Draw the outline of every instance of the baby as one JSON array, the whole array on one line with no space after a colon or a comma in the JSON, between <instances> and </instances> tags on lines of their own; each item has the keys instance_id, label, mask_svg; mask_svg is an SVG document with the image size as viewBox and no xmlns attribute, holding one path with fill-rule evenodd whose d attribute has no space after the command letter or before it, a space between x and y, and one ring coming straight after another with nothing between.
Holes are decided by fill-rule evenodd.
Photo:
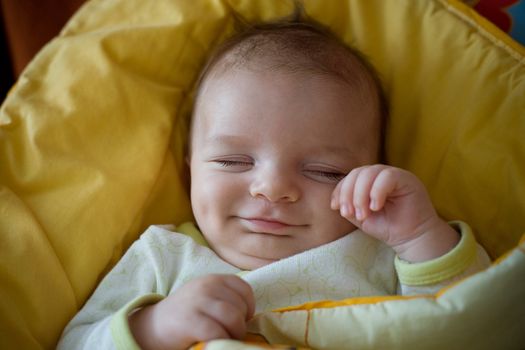
<instances>
[{"instance_id":1,"label":"baby","mask_svg":"<svg viewBox=\"0 0 525 350\"><path fill-rule=\"evenodd\" d=\"M481 269L489 263L487 256L476 243L467 225L459 222L448 224L437 215L423 185L413 174L401 169L381 164L385 111L381 88L373 69L358 52L345 46L323 29L304 23L284 23L253 28L228 41L212 58L202 73L192 121L188 157L191 173L191 202L198 229L190 224L179 225L177 234L166 227L150 227L102 282L85 306L66 328L59 347L67 348L84 346L91 348L129 347L183 349L198 341L222 338L243 338L248 322L256 312L322 299L340 299L365 295L433 293L451 282Z\"/></svg>"}]
</instances>

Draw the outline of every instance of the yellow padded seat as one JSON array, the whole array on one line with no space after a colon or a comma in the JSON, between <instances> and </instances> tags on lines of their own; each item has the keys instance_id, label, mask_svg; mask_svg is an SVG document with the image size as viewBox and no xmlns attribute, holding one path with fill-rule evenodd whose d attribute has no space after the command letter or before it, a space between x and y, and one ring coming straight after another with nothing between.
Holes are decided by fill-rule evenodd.
<instances>
[{"instance_id":1,"label":"yellow padded seat","mask_svg":"<svg viewBox=\"0 0 525 350\"><path fill-rule=\"evenodd\" d=\"M103 276L148 225L191 221L183 153L195 79L212 48L232 33L236 16L255 22L288 16L298 1L308 15L331 28L346 41L364 51L381 73L391 110L387 138L387 162L415 172L427 186L438 211L444 218L468 221L478 239L495 259L513 248L500 263L435 296L412 298L361 298L303 306L260 315L251 327L269 340L315 347L404 348L417 344L425 348L483 347L525 345L525 337L516 325L525 323L525 244L517 246L525 225L525 49L456 0L223 0L91 0L73 17L59 36L46 46L28 66L0 109L0 349L54 348L63 327L82 305ZM232 343L211 342L209 346L229 348Z\"/></svg>"}]
</instances>

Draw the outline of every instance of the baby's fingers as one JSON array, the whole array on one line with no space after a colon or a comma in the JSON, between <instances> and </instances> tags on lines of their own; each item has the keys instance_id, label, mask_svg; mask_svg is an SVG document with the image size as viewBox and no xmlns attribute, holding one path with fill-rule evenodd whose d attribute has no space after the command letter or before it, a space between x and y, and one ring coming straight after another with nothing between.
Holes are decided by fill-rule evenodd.
<instances>
[{"instance_id":1,"label":"baby's fingers","mask_svg":"<svg viewBox=\"0 0 525 350\"><path fill-rule=\"evenodd\" d=\"M390 194L394 193L398 185L398 178L395 171L391 168L386 168L381 171L377 176L370 191L370 196L371 200L370 205L370 209L373 211L380 211L384 206Z\"/></svg>"},{"instance_id":2,"label":"baby's fingers","mask_svg":"<svg viewBox=\"0 0 525 350\"><path fill-rule=\"evenodd\" d=\"M201 311L203 315L210 320L213 320L216 324L214 325L210 323L213 328L214 338L228 338L241 339L245 336L246 330L246 325L245 314L237 306L223 300L210 300L207 305L203 305ZM217 336L217 334L222 332L226 332L228 336Z\"/></svg>"},{"instance_id":3,"label":"baby's fingers","mask_svg":"<svg viewBox=\"0 0 525 350\"><path fill-rule=\"evenodd\" d=\"M246 334L246 321L252 317L255 309L255 303L252 290L249 284L237 276L233 275L210 275L203 278L201 288L207 291L205 293L204 301L199 308L201 314L213 320L233 338L240 339Z\"/></svg>"},{"instance_id":4,"label":"baby's fingers","mask_svg":"<svg viewBox=\"0 0 525 350\"><path fill-rule=\"evenodd\" d=\"M341 189L342 185L346 179L346 176L345 178L338 182L335 188L332 193L330 206L332 210L336 210L340 209L341 203L340 204L340 199Z\"/></svg>"},{"instance_id":5,"label":"baby's fingers","mask_svg":"<svg viewBox=\"0 0 525 350\"><path fill-rule=\"evenodd\" d=\"M227 295L234 299L228 299L232 304L240 306L243 310L243 314L246 320L252 319L255 311L255 300L251 286L245 281L239 277L234 275L223 275L223 281L232 293L223 294L223 298Z\"/></svg>"},{"instance_id":6,"label":"baby's fingers","mask_svg":"<svg viewBox=\"0 0 525 350\"><path fill-rule=\"evenodd\" d=\"M339 209L340 215L350 220L354 217L353 197L355 182L359 173L362 168L358 168L353 170L337 185L333 195L337 204L334 209Z\"/></svg>"},{"instance_id":7,"label":"baby's fingers","mask_svg":"<svg viewBox=\"0 0 525 350\"><path fill-rule=\"evenodd\" d=\"M371 196L371 191L377 177L385 167L384 165L375 165L364 168L359 174L356 180L353 199L353 204L355 208L355 216L357 220L362 221L366 219L369 215L372 204L373 202L375 206L375 198Z\"/></svg>"},{"instance_id":8,"label":"baby's fingers","mask_svg":"<svg viewBox=\"0 0 525 350\"><path fill-rule=\"evenodd\" d=\"M191 327L188 331L192 336L192 337L198 341L209 341L219 339L230 339L231 337L228 331L219 323L212 317L205 314L200 314L197 319L197 322L193 323Z\"/></svg>"}]
</instances>

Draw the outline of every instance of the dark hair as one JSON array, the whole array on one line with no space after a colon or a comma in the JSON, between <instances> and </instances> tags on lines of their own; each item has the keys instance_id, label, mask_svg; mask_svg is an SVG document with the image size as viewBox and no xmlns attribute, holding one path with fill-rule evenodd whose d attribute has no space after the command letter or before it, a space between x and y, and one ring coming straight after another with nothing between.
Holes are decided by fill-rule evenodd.
<instances>
[{"instance_id":1,"label":"dark hair","mask_svg":"<svg viewBox=\"0 0 525 350\"><path fill-rule=\"evenodd\" d=\"M252 25L245 25L238 34L228 39L214 51L202 71L197 83L197 95L196 100L198 100L200 88L210 75L219 75L232 69L241 68L246 68L257 71L284 71L288 73L305 73L330 76L354 88L365 89L368 97L372 97L374 103L377 107L376 111L380 126L378 159L384 160L384 144L387 115L387 106L385 97L378 74L375 69L360 51L347 45L325 27L309 19L295 19Z\"/></svg>"}]
</instances>

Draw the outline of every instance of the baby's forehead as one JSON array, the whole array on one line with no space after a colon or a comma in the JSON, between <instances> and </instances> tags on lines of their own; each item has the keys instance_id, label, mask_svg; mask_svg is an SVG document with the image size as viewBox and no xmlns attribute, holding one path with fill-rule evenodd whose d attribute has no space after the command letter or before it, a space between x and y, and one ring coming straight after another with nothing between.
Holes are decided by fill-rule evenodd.
<instances>
[{"instance_id":1,"label":"baby's forehead","mask_svg":"<svg viewBox=\"0 0 525 350\"><path fill-rule=\"evenodd\" d=\"M239 145L250 145L251 140L280 140L284 138L299 143L307 139L314 149L316 144L322 149L336 140L350 143L350 139L361 140L358 144L364 145L363 152L374 149L368 142L375 142L378 129L378 120L374 116L369 104L364 103L357 89L329 75L324 75L274 70L267 72L242 68L236 68L209 75L203 86L199 100L195 110L191 138L192 142L199 140L194 145L220 147ZM244 143L230 143L218 142L225 135L243 136ZM346 134L345 138L335 138L335 132L340 136L342 131ZM279 141L276 145L288 143ZM271 138L278 134L280 138ZM360 149L355 144L353 149ZM285 150L292 148L280 147Z\"/></svg>"},{"instance_id":2,"label":"baby's forehead","mask_svg":"<svg viewBox=\"0 0 525 350\"><path fill-rule=\"evenodd\" d=\"M260 119L245 118L256 114L265 119L275 116L274 123L280 124L284 128L294 128L293 123L304 123L310 120L316 120L320 123L335 123L343 125L354 124L367 124L375 119L372 101L367 99L367 95L361 93L360 89L349 85L330 75L294 72L280 70L266 71L255 71L245 68L236 68L216 74L210 75L204 83L194 114L194 120L200 120L199 124L210 125L218 125L226 123L245 123L245 119L251 121L255 127L260 124Z\"/></svg>"},{"instance_id":3,"label":"baby's forehead","mask_svg":"<svg viewBox=\"0 0 525 350\"><path fill-rule=\"evenodd\" d=\"M199 118L200 113L196 113L204 107L212 114L215 103L226 103L232 92L242 93L247 87L246 82L241 79L247 75L251 77L249 81L249 90L257 94L264 94L268 99L272 98L271 90L283 92L281 81L290 82L286 85L291 89L301 89L301 86L317 86L319 94L313 97L304 97L319 100L325 99L349 109L370 110L373 115L378 108L375 91L371 91L372 87L357 81L351 84L336 75L316 70L308 69L301 70L297 69L293 70L281 66L268 69L264 68L264 63L259 64L255 64L249 66L223 67L218 66L202 81L195 106L194 118ZM310 101L303 99L304 104L308 104ZM335 92L330 95L330 91Z\"/></svg>"},{"instance_id":4,"label":"baby's forehead","mask_svg":"<svg viewBox=\"0 0 525 350\"><path fill-rule=\"evenodd\" d=\"M289 29L286 24L283 28L271 28L240 35L228 41L217 50L204 68L198 82L192 126L199 117L198 107L204 103L207 108L212 108L206 99L206 90L218 81L227 81L240 71L249 71L276 76L285 76L292 78L302 79L306 76L318 77L341 84L341 89L348 89L357 96L363 109L372 110L372 125L378 125L375 130L381 129L382 135L386 118L386 107L380 81L374 68L359 51L347 46L334 36L319 30L298 24L292 24Z\"/></svg>"}]
</instances>

